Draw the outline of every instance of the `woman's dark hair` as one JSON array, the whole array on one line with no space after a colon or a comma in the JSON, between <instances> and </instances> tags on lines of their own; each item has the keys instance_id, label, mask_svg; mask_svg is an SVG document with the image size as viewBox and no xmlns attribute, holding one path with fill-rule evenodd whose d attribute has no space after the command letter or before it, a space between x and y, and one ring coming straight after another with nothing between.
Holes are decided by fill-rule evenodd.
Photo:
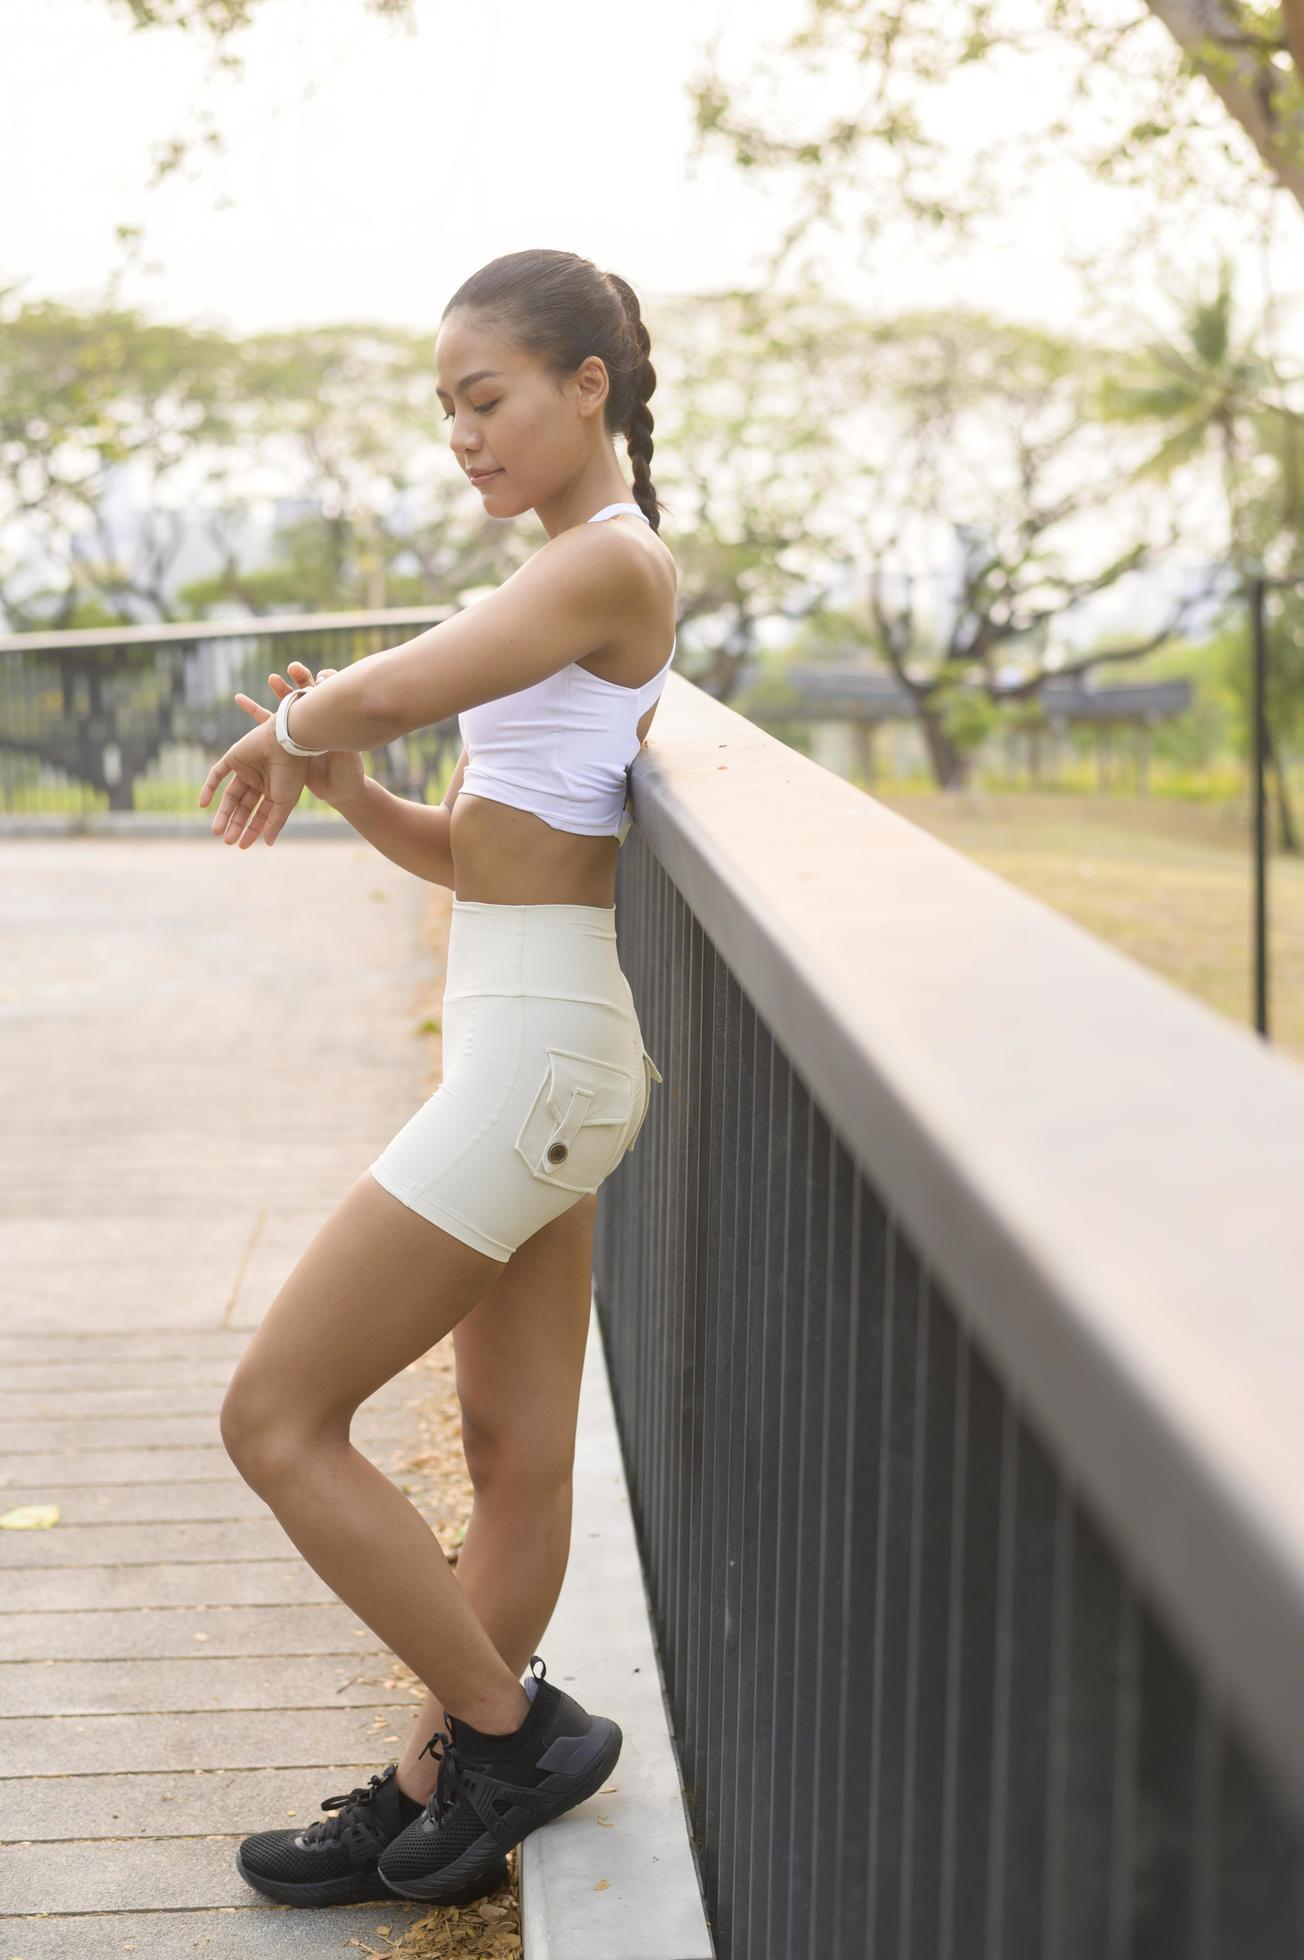
<instances>
[{"instance_id":1,"label":"woman's dark hair","mask_svg":"<svg viewBox=\"0 0 1304 1960\"><path fill-rule=\"evenodd\" d=\"M656 387L656 372L649 357L650 340L635 292L622 278L571 252L536 248L499 256L470 276L448 300L440 319L456 309L471 313L512 345L538 358L559 379L574 373L587 356L600 356L610 377L603 424L612 435L624 434L633 467L635 498L654 529L659 530L660 503L652 486L653 418L647 404Z\"/></svg>"}]
</instances>

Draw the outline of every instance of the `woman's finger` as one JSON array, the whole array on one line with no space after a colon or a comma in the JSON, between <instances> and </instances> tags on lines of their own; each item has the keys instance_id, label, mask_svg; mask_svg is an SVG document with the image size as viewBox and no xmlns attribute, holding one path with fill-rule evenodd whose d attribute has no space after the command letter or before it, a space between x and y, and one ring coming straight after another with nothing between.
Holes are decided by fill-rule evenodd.
<instances>
[{"instance_id":1,"label":"woman's finger","mask_svg":"<svg viewBox=\"0 0 1304 1960\"><path fill-rule=\"evenodd\" d=\"M224 777L230 773L231 765L224 756L212 765L201 787L198 800L200 808L206 804Z\"/></svg>"},{"instance_id":2,"label":"woman's finger","mask_svg":"<svg viewBox=\"0 0 1304 1960\"><path fill-rule=\"evenodd\" d=\"M238 705L257 720L262 721L272 718L272 712L242 693L238 693L233 697Z\"/></svg>"},{"instance_id":3,"label":"woman's finger","mask_svg":"<svg viewBox=\"0 0 1304 1960\"><path fill-rule=\"evenodd\" d=\"M226 814L226 821L222 830L223 841L228 844L234 844L238 842L254 807L259 801L262 794L261 790L241 785L239 794L234 800L231 808Z\"/></svg>"},{"instance_id":4,"label":"woman's finger","mask_svg":"<svg viewBox=\"0 0 1304 1960\"><path fill-rule=\"evenodd\" d=\"M249 796L248 803L247 820L243 821L238 835L228 833L225 842L236 843L241 850L246 849L266 831L270 841L275 832L269 829L269 819L273 815L274 807L261 791Z\"/></svg>"},{"instance_id":5,"label":"woman's finger","mask_svg":"<svg viewBox=\"0 0 1304 1960\"><path fill-rule=\"evenodd\" d=\"M220 784L225 783L219 804L213 816L211 828L214 835L218 835L229 821L233 811L247 790L249 782L248 764L233 760L234 748L213 764L201 788L199 801L202 808L211 799Z\"/></svg>"},{"instance_id":6,"label":"woman's finger","mask_svg":"<svg viewBox=\"0 0 1304 1960\"><path fill-rule=\"evenodd\" d=\"M241 803L244 788L237 779L227 786L211 824L212 834L219 837L229 828Z\"/></svg>"}]
</instances>

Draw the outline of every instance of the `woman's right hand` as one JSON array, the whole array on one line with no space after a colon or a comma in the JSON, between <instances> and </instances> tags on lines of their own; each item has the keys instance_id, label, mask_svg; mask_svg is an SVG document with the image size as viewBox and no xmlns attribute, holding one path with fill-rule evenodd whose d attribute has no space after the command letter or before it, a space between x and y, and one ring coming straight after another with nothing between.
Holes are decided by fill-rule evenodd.
<instances>
[{"instance_id":1,"label":"woman's right hand","mask_svg":"<svg viewBox=\"0 0 1304 1960\"><path fill-rule=\"evenodd\" d=\"M311 758L304 787L320 800L338 809L363 793L366 778L361 752L348 750L333 751ZM314 679L311 671L303 662L291 661L287 664L288 682L277 673L269 674L269 682L279 701L299 687L309 687L334 675L339 670L323 667ZM234 698L238 705L256 721L265 721L273 718L275 710L269 710L242 693L237 693Z\"/></svg>"}]
</instances>

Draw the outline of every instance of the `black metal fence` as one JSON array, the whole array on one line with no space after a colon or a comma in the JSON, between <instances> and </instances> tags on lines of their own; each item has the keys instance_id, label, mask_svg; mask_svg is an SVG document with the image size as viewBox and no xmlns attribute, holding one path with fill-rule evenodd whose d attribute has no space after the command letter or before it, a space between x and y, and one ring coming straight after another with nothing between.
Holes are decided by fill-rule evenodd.
<instances>
[{"instance_id":1,"label":"black metal fence","mask_svg":"<svg viewBox=\"0 0 1304 1960\"><path fill-rule=\"evenodd\" d=\"M73 820L103 811L195 819L197 830L212 819L196 802L213 757L255 724L233 700L238 690L271 709L277 702L266 677L292 659L341 669L359 657L402 642L447 615L449 608L346 614L14 636L0 643L0 815ZM442 782L459 747L455 721L417 732L365 756L367 770L399 794L422 796L429 781ZM306 795L302 807L342 824L329 809Z\"/></svg>"},{"instance_id":2,"label":"black metal fence","mask_svg":"<svg viewBox=\"0 0 1304 1960\"><path fill-rule=\"evenodd\" d=\"M900 832L851 834L849 804L822 803L800 758L783 770L719 708L698 729L699 708L660 732L664 764L641 758L617 891L621 946L649 1049L664 1075L637 1150L603 1190L594 1287L686 1798L719 1960L1279 1960L1304 1953L1304 1807L1214 1687L1213 1638L1239 1703L1256 1657L1208 1630L1217 1605L1173 1608L1174 1593L1219 1587L1220 1560L1191 1486L1169 1489L1165 1416L1116 1377L1108 1394L1084 1356L1105 1338L1104 1320L1054 1387L1048 1358L1064 1328L1086 1324L1080 1271L1037 1275L1040 1315L998 1338L1010 1224L949 1202L975 1171L924 1116L848 1090L842 1118L794 1061L794 1048L847 1082L807 996L816 994L829 880L818 873L781 919L754 881L786 822L827 862L834 835L844 902L893 932L891 860ZM1184 1259L1223 1265L1233 1238L1192 1191L1194 1210L1155 1308L1172 1313ZM993 1157L1007 1152L1021 1103L1059 1088L1017 1071L1020 1002L1010 998L1012 1098L986 1111ZM735 858L709 817L710 763L725 751L752 858ZM1112 1122L1131 1124L1148 1094L1090 1024L1079 1032L1118 1086ZM1276 1135L1297 1176L1304 1139L1304 1075L1281 1067L1294 1127ZM972 878L971 896L1005 889L926 840L918 871ZM1288 1270L1275 1246L1273 1304L1299 1321L1301 1264ZM1298 1671L1277 1723L1299 1764L1304 1692ZM1223 1329L1229 1350L1257 1336L1233 1293ZM1151 1013L1171 1012L1179 996L1135 969ZM1087 1210L1103 1205L1066 1150L1062 1173ZM1240 1204L1235 1120L1226 1145L1227 1206ZM1278 1354L1304 1417L1304 1373L1287 1341ZM983 981L981 959L940 985L947 998ZM1112 1488L1113 1530L1082 1483ZM922 1242L969 1280L948 1289ZM786 1041L756 1005L758 992L778 1004ZM849 1025L881 996L840 1000ZM913 1232L885 1184L910 1192ZM1297 1508L1300 1482L1275 1492L1283 1511ZM1010 926L1009 959L1035 959ZM938 1048L979 1037L954 1023ZM810 903L808 943L792 926ZM1116 1526L1132 1504L1131 1545ZM1211 1485L1229 1470L1205 1458Z\"/></svg>"}]
</instances>

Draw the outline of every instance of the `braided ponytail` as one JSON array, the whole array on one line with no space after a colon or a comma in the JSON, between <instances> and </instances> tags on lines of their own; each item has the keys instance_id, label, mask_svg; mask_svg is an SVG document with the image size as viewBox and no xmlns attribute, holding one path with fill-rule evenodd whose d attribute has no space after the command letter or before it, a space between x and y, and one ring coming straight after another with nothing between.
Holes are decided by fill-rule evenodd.
<instances>
[{"instance_id":1,"label":"braided ponytail","mask_svg":"<svg viewBox=\"0 0 1304 1960\"><path fill-rule=\"evenodd\" d=\"M637 350L638 364L633 369L632 403L626 428L627 448L633 467L635 497L654 530L659 530L659 504L651 479L654 422L648 403L657 385L656 373L650 357L650 336L642 319L640 303L631 286L617 274L609 273L607 277L621 298L632 343Z\"/></svg>"}]
</instances>

